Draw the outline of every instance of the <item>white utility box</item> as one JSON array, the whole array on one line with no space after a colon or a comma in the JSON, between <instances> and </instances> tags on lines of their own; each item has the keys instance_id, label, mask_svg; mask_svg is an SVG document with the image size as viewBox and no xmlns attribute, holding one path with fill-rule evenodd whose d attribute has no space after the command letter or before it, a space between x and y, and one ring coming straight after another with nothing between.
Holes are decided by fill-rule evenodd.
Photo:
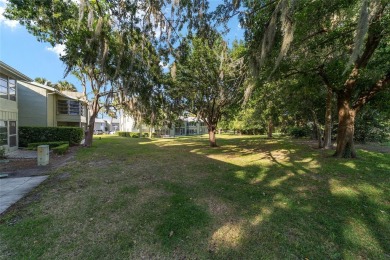
<instances>
[{"instance_id":1,"label":"white utility box","mask_svg":"<svg viewBox=\"0 0 390 260\"><path fill-rule=\"evenodd\" d=\"M41 145L37 147L37 160L38 166L43 166L49 164L49 145Z\"/></svg>"}]
</instances>

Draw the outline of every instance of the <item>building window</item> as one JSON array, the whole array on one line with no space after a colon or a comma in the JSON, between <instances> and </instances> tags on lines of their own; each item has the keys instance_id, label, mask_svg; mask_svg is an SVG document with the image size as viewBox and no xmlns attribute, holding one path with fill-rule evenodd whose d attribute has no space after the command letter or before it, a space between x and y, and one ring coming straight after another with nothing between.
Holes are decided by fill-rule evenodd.
<instances>
[{"instance_id":1,"label":"building window","mask_svg":"<svg viewBox=\"0 0 390 260\"><path fill-rule=\"evenodd\" d=\"M80 102L71 100L58 100L57 103L57 112L58 114L73 115L82 115L84 114L84 110L82 105Z\"/></svg>"},{"instance_id":2,"label":"building window","mask_svg":"<svg viewBox=\"0 0 390 260\"><path fill-rule=\"evenodd\" d=\"M69 101L69 114L72 115L81 115L80 103L77 101Z\"/></svg>"},{"instance_id":3,"label":"building window","mask_svg":"<svg viewBox=\"0 0 390 260\"><path fill-rule=\"evenodd\" d=\"M57 103L57 113L60 114L68 114L68 107L67 100L58 100Z\"/></svg>"},{"instance_id":4,"label":"building window","mask_svg":"<svg viewBox=\"0 0 390 260\"><path fill-rule=\"evenodd\" d=\"M80 103L80 109L81 113L80 111L82 117L83 115L85 118L86 114L86 110L83 104Z\"/></svg>"},{"instance_id":5,"label":"building window","mask_svg":"<svg viewBox=\"0 0 390 260\"><path fill-rule=\"evenodd\" d=\"M15 101L16 101L16 81L13 79L9 79L8 85L9 87L9 99Z\"/></svg>"},{"instance_id":6,"label":"building window","mask_svg":"<svg viewBox=\"0 0 390 260\"><path fill-rule=\"evenodd\" d=\"M3 76L0 76L0 98L8 99L8 78Z\"/></svg>"},{"instance_id":7,"label":"building window","mask_svg":"<svg viewBox=\"0 0 390 260\"><path fill-rule=\"evenodd\" d=\"M17 132L16 121L9 121L9 146L11 147L15 147L17 142Z\"/></svg>"},{"instance_id":8,"label":"building window","mask_svg":"<svg viewBox=\"0 0 390 260\"><path fill-rule=\"evenodd\" d=\"M195 129L189 129L188 131L188 135L196 135L197 134L197 130Z\"/></svg>"},{"instance_id":9,"label":"building window","mask_svg":"<svg viewBox=\"0 0 390 260\"><path fill-rule=\"evenodd\" d=\"M8 122L6 121L0 121L0 145L8 145Z\"/></svg>"},{"instance_id":10,"label":"building window","mask_svg":"<svg viewBox=\"0 0 390 260\"><path fill-rule=\"evenodd\" d=\"M8 99L11 100L16 101L16 80L8 78L7 76L1 75L0 76L0 98Z\"/></svg>"}]
</instances>

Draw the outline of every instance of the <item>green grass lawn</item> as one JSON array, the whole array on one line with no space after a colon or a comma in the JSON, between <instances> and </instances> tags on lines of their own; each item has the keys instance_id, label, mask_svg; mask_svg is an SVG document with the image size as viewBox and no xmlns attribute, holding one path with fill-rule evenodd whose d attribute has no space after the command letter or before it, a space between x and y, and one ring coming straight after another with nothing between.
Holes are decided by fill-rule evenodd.
<instances>
[{"instance_id":1,"label":"green grass lawn","mask_svg":"<svg viewBox=\"0 0 390 260\"><path fill-rule=\"evenodd\" d=\"M95 140L92 148L79 150L73 162L52 172L50 178L27 198L17 207L0 218L0 258L34 259L39 258L62 259L74 258L87 259L105 258L110 259L166 258L215 259L390 259L390 154L358 150L359 159L349 160L328 157L333 152L314 149L303 143L283 138L268 139L257 136L244 137L222 136L218 135L219 148L209 148L207 138L143 139L103 136L101 140Z\"/></svg>"}]
</instances>

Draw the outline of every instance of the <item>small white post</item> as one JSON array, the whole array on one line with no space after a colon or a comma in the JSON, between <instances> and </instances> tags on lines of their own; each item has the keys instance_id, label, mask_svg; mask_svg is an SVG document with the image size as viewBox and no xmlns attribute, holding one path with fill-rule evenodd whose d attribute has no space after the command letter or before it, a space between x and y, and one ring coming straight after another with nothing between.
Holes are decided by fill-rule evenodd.
<instances>
[{"instance_id":1,"label":"small white post","mask_svg":"<svg viewBox=\"0 0 390 260\"><path fill-rule=\"evenodd\" d=\"M43 166L49 164L49 145L41 145L37 147L37 160L38 166Z\"/></svg>"}]
</instances>

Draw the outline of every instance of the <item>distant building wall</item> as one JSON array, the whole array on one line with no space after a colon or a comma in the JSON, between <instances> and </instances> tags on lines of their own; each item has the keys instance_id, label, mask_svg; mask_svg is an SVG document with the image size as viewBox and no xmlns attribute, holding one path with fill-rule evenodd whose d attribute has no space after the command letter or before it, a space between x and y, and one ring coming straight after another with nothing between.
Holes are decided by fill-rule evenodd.
<instances>
[{"instance_id":1,"label":"distant building wall","mask_svg":"<svg viewBox=\"0 0 390 260\"><path fill-rule=\"evenodd\" d=\"M25 82L18 82L17 86L18 88L18 93L19 101L18 99L19 107L19 126L48 126L47 99L47 90L37 87Z\"/></svg>"},{"instance_id":2,"label":"distant building wall","mask_svg":"<svg viewBox=\"0 0 390 260\"><path fill-rule=\"evenodd\" d=\"M16 150L18 147L18 139L19 115L18 110L19 95L18 82L21 81L30 81L31 79L25 75L8 65L1 61L0 62L0 147L5 150L6 153Z\"/></svg>"},{"instance_id":3,"label":"distant building wall","mask_svg":"<svg viewBox=\"0 0 390 260\"><path fill-rule=\"evenodd\" d=\"M47 126L50 127L55 127L57 126L56 113L56 102L57 98L56 95L52 94L48 95L47 96Z\"/></svg>"}]
</instances>

